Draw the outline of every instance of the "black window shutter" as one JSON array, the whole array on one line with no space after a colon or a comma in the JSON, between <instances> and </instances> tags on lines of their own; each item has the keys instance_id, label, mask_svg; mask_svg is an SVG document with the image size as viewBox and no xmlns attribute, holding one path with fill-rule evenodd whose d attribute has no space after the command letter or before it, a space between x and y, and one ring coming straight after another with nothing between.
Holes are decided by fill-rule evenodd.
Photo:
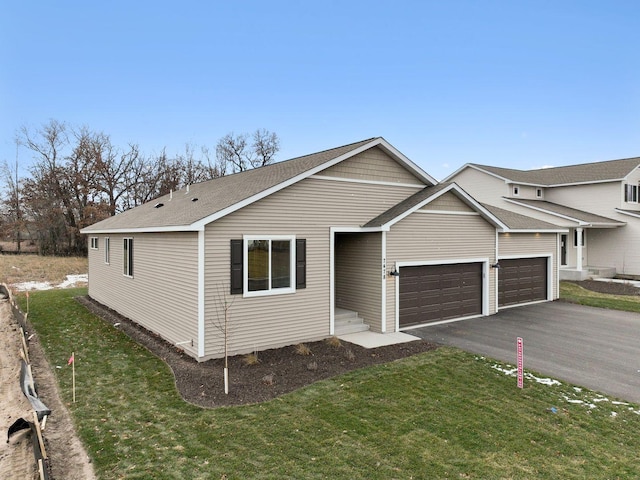
<instances>
[{"instance_id":1,"label":"black window shutter","mask_svg":"<svg viewBox=\"0 0 640 480\"><path fill-rule=\"evenodd\" d=\"M231 267L230 290L231 294L243 294L243 240L235 240L231 239Z\"/></svg>"},{"instance_id":2,"label":"black window shutter","mask_svg":"<svg viewBox=\"0 0 640 480\"><path fill-rule=\"evenodd\" d=\"M306 239L296 239L296 288L301 289L306 288Z\"/></svg>"}]
</instances>

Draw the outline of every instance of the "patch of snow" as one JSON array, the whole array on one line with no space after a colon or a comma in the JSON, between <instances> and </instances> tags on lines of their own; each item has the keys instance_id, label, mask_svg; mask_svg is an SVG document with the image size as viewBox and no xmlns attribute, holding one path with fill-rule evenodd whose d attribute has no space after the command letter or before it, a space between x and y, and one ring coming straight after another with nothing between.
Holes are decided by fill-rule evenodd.
<instances>
[{"instance_id":1,"label":"patch of snow","mask_svg":"<svg viewBox=\"0 0 640 480\"><path fill-rule=\"evenodd\" d=\"M554 379L548 378L543 378L537 377L532 374L528 372L524 372L524 377L529 380L532 380L538 383L550 386L557 385L563 385L559 381ZM495 364L491 367L509 376L516 376L517 372L517 368L514 368L509 365L505 367Z\"/></svg>"},{"instance_id":2,"label":"patch of snow","mask_svg":"<svg viewBox=\"0 0 640 480\"><path fill-rule=\"evenodd\" d=\"M12 286L15 290L20 291L46 290L52 289L54 287L48 282L38 282L32 281L30 282L25 282L13 284Z\"/></svg>"},{"instance_id":3,"label":"patch of snow","mask_svg":"<svg viewBox=\"0 0 640 480\"><path fill-rule=\"evenodd\" d=\"M78 284L84 284L88 283L88 274L81 274L77 275L67 275L66 280L54 287L50 282L38 282L34 281L17 283L10 285L17 291L49 290L55 288L68 288L76 286Z\"/></svg>"},{"instance_id":4,"label":"patch of snow","mask_svg":"<svg viewBox=\"0 0 640 480\"><path fill-rule=\"evenodd\" d=\"M68 275L65 281L56 286L56 288L67 288L75 286L79 283L88 283L88 274L81 274L77 275Z\"/></svg>"}]
</instances>

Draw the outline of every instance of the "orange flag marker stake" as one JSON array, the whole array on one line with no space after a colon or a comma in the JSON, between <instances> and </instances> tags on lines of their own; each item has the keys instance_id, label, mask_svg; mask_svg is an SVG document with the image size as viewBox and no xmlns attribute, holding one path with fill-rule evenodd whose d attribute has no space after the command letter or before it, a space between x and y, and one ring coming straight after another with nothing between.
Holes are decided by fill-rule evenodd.
<instances>
[{"instance_id":1,"label":"orange flag marker stake","mask_svg":"<svg viewBox=\"0 0 640 480\"><path fill-rule=\"evenodd\" d=\"M72 354L68 361L68 365L72 365L72 391L73 403L77 402L76 401L75 388L75 367L74 352L72 352Z\"/></svg>"}]
</instances>

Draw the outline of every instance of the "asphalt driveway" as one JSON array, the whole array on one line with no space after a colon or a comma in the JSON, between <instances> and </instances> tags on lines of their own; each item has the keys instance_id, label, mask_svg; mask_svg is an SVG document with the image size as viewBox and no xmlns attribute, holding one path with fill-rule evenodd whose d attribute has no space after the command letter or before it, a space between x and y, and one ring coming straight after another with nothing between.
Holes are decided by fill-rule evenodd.
<instances>
[{"instance_id":1,"label":"asphalt driveway","mask_svg":"<svg viewBox=\"0 0 640 480\"><path fill-rule=\"evenodd\" d=\"M630 401L640 403L640 314L588 307L557 301L502 310L493 316L419 328L407 332L435 343L454 346L470 352L493 358L516 365L516 337L522 337L524 348L524 368L571 383L583 386Z\"/></svg>"}]
</instances>

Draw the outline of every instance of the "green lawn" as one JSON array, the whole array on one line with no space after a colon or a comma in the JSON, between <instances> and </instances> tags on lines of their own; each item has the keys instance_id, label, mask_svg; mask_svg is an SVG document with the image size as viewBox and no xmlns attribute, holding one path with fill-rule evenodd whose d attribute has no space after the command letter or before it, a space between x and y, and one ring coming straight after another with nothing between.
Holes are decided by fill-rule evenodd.
<instances>
[{"instance_id":1,"label":"green lawn","mask_svg":"<svg viewBox=\"0 0 640 480\"><path fill-rule=\"evenodd\" d=\"M206 410L184 403L177 393L171 372L164 363L116 329L100 321L72 299L86 293L85 289L45 291L31 294L30 317L49 358L60 383L64 400L71 401L71 367L65 366L72 350L76 359L77 403L68 405L101 479L283 479L538 478L640 478L640 408L636 405L619 405L585 390L578 392L570 385L550 386L526 379L523 391L516 388L516 379L494 368L495 362L448 348L333 378L261 405Z\"/></svg>"}]
</instances>

